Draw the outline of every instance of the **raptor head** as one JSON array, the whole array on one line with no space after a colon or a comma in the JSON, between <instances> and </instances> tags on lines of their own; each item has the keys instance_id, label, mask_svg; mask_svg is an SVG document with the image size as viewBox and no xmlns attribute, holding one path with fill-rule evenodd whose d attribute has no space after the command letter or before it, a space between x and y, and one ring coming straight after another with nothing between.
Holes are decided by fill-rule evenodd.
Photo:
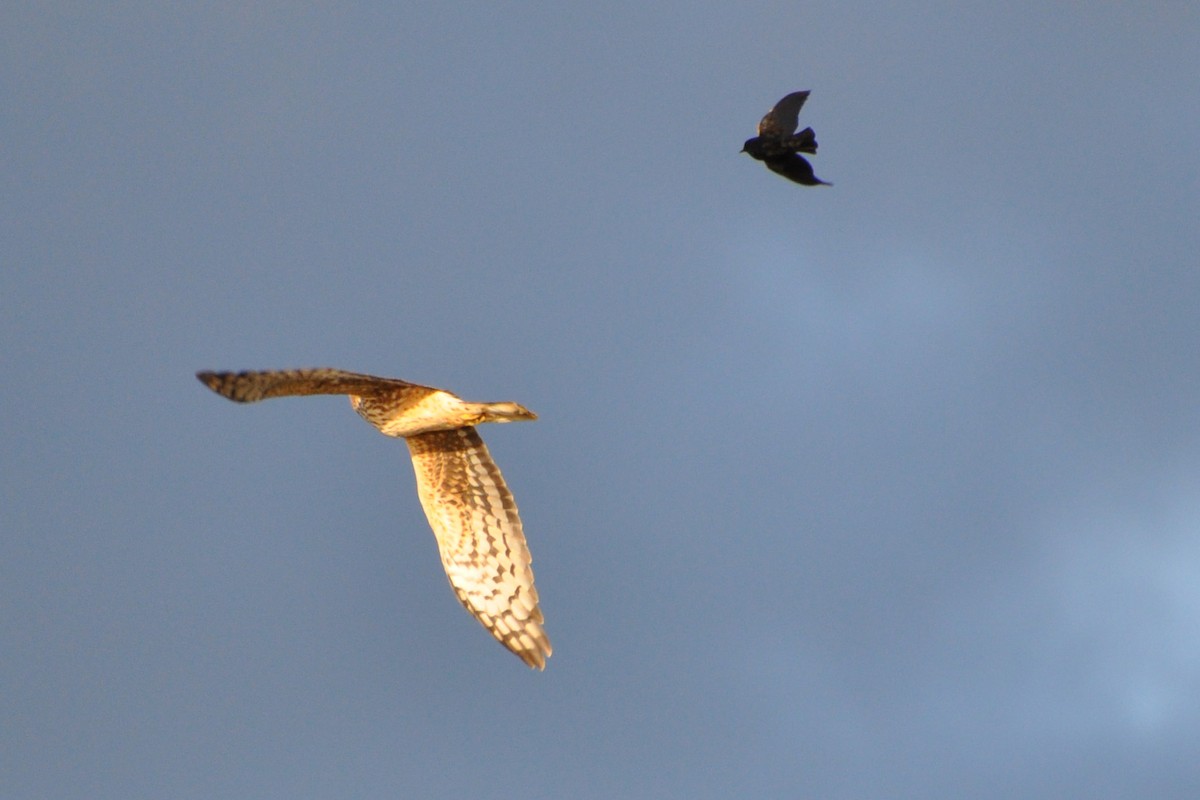
<instances>
[{"instance_id":1,"label":"raptor head","mask_svg":"<svg viewBox=\"0 0 1200 800\"><path fill-rule=\"evenodd\" d=\"M470 404L479 417L472 423L493 422L501 423L517 421L537 420L537 414L514 402L495 402L491 403Z\"/></svg>"}]
</instances>

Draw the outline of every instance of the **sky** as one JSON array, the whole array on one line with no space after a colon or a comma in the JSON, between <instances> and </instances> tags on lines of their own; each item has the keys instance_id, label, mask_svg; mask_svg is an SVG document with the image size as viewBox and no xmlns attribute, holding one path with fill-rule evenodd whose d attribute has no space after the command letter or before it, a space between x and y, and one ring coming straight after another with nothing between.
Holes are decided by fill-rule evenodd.
<instances>
[{"instance_id":1,"label":"sky","mask_svg":"<svg viewBox=\"0 0 1200 800\"><path fill-rule=\"evenodd\" d=\"M1200 159L1200 8L1193 4L700 2L587 4L7 3L0 12L0 234L0 403L0 796L8 798L921 798L1200 797ZM537 422L481 429L520 506L554 654L544 672L529 671L464 613L446 584L402 443L380 436L336 396L233 406L196 383L196 370L331 366L444 387L472 400L515 400L539 413ZM811 89L801 120L821 142L813 167L833 187L797 187L737 151L777 98Z\"/></svg>"}]
</instances>

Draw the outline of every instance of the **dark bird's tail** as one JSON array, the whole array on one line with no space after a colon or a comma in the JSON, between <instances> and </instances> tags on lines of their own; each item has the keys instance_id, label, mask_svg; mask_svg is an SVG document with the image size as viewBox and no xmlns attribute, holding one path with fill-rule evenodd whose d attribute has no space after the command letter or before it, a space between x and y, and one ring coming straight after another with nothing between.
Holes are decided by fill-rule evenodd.
<instances>
[{"instance_id":1,"label":"dark bird's tail","mask_svg":"<svg viewBox=\"0 0 1200 800\"><path fill-rule=\"evenodd\" d=\"M786 140L786 145L795 152L800 152L812 154L816 154L818 145L812 128L808 127L792 136Z\"/></svg>"}]
</instances>

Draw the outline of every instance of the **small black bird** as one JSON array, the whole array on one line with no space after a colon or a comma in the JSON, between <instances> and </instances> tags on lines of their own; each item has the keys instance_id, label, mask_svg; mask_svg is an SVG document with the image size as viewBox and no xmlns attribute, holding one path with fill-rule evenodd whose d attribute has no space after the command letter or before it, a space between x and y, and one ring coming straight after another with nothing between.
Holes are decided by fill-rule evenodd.
<instances>
[{"instance_id":1,"label":"small black bird","mask_svg":"<svg viewBox=\"0 0 1200 800\"><path fill-rule=\"evenodd\" d=\"M742 150L757 160L763 161L769 169L797 183L808 186L833 185L816 177L810 163L798 153L816 154L817 144L812 127L795 134L799 113L810 93L806 90L791 93L784 97L763 117L758 126L758 136L746 141Z\"/></svg>"}]
</instances>

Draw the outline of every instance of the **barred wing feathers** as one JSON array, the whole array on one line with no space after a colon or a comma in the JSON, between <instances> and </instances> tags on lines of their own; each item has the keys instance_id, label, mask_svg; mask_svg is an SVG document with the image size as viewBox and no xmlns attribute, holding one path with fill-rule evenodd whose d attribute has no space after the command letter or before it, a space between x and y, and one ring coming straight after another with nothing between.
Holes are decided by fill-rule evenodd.
<instances>
[{"instance_id":1,"label":"barred wing feathers","mask_svg":"<svg viewBox=\"0 0 1200 800\"><path fill-rule=\"evenodd\" d=\"M407 438L413 462L420 501L436 537L444 569L459 600L494 637L531 667L543 669L552 649L544 628L531 568L531 560L515 502L481 438L472 426L426 433Z\"/></svg>"}]
</instances>

